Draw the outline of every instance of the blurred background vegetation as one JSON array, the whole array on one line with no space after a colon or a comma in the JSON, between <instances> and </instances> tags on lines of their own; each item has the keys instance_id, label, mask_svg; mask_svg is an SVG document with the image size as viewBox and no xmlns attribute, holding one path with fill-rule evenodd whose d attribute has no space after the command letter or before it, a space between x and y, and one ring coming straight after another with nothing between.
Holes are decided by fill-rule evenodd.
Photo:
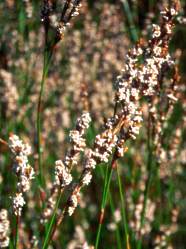
<instances>
[{"instance_id":1,"label":"blurred background vegetation","mask_svg":"<svg viewBox=\"0 0 186 249\"><path fill-rule=\"evenodd\" d=\"M76 118L85 110L89 111L93 119L91 126L87 133L87 141L91 145L95 136L101 129L105 119L113 112L114 84L115 79L123 67L126 53L141 37L146 41L150 36L152 23L158 23L160 10L166 1L145 0L115 1L104 0L90 1L82 1L83 6L80 10L80 16L76 18L66 33L62 42L56 46L45 87L42 109L42 142L45 179L49 190L54 172L54 161L63 157L69 145L68 133L75 125ZM30 143L33 149L33 155L30 159L37 171L37 155L36 148L37 142L36 125L37 103L42 74L44 43L44 31L40 19L40 11L43 1L0 0L0 137L6 140L11 132L17 134ZM181 74L180 86L182 93L181 98L175 106L173 113L164 132L164 145L168 151L173 143L177 144L176 160L168 162L168 174L162 180L156 166L154 168L150 191L151 206L152 210L151 219L147 217L146 223L150 225L150 230L145 233L142 248L155 248L154 243L156 237L164 233L162 225L169 227L173 224L171 236L166 237L167 245L159 248L168 248L169 243L176 249L186 248L185 238L186 234L186 190L185 186L186 178L185 164L186 160L184 115L185 111L185 95L186 63L186 25L178 22L171 42L170 51L177 62ZM125 203L131 241L131 248L136 248L136 232L133 228L135 208L144 189L144 185L147 181L149 169L147 136L148 127L146 121L137 140L128 144L128 151L119 164L119 179L115 171L112 179L108 202L100 240L100 248L109 249L124 248L124 231L122 218L123 198ZM90 244L94 244L98 227L98 222L106 169L106 165L101 165L95 169L92 184L82 192L80 205L72 218L68 218L64 223L51 248L74 248L79 243L86 241ZM0 145L0 207L10 209L11 201L7 196L7 192L11 196L17 183L11 171L12 161L5 147ZM22 231L21 240L24 249L32 235L38 235L38 223L39 217L37 204L38 197L36 180L33 185L34 192L28 194L28 204L24 210L25 224L21 226ZM181 16L186 19L186 2L182 0ZM74 170L75 177L82 169L78 168ZM152 163L156 165L156 158L152 157ZM177 129L182 135L175 135Z\"/></svg>"}]
</instances>

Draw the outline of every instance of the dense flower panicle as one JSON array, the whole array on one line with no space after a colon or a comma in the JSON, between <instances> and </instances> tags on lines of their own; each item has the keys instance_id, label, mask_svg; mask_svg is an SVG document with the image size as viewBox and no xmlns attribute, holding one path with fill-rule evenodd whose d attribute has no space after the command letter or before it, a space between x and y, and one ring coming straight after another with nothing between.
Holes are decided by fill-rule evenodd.
<instances>
[{"instance_id":1,"label":"dense flower panicle","mask_svg":"<svg viewBox=\"0 0 186 249\"><path fill-rule=\"evenodd\" d=\"M130 50L128 55L127 55L125 68L123 70L121 75L117 77L116 86L116 102L118 103L122 103L123 107L122 114L125 118L128 123L128 129L125 128L124 132L124 136L128 138L129 136L134 139L135 139L139 132L139 127L142 120L142 114L139 110L139 104L140 90L138 81L137 76L139 72L139 68L137 66L137 58L142 54L143 50L137 44L136 48L134 48Z\"/></svg>"},{"instance_id":2,"label":"dense flower panicle","mask_svg":"<svg viewBox=\"0 0 186 249\"><path fill-rule=\"evenodd\" d=\"M134 48L129 51L126 60L126 64L121 75L117 77L116 84L116 89L115 100L117 105L120 104L121 110L119 114L116 107L114 117L108 119L105 126L106 130L102 133L96 136L93 150L89 150L84 161L84 169L79 182L78 188L76 186L67 204L68 215L72 215L77 205L78 198L74 191L78 189L78 193L83 186L89 184L92 177L92 171L96 165L102 162L108 162L110 156L113 152L113 148L117 148L114 155L118 157L122 157L127 149L124 145L125 141L130 138L135 139L139 132L140 125L143 120L140 105L140 101L144 96L148 96L148 97L156 95L158 88L159 80L159 76L163 71L165 65L169 67L173 65L174 63L168 53L168 44L171 36L173 25L173 16L177 13L172 10L170 11L166 9L162 14L163 21L161 26L153 25L152 34L152 38L148 43L149 46L145 48L144 44L140 41ZM146 204L152 207L150 215L154 213L154 204L150 202ZM143 65L140 65L140 58L143 57ZM79 139L76 134L74 141ZM149 225L151 221L151 218L149 218ZM148 231L149 226L145 227ZM139 228L139 220L137 229ZM142 233L146 233L146 231L142 231ZM139 216L137 211L136 216Z\"/></svg>"},{"instance_id":3,"label":"dense flower panicle","mask_svg":"<svg viewBox=\"0 0 186 249\"><path fill-rule=\"evenodd\" d=\"M29 165L28 161L28 157L31 153L31 147L27 144L23 143L23 141L19 139L20 138L16 135L11 135L9 138L8 144L11 151L14 155L14 169L16 174L18 178L17 189L18 187L18 192L14 198L13 199L13 208L16 215L21 215L22 208L25 203L22 193L29 191L31 183L31 181L34 177L35 173L33 168Z\"/></svg>"},{"instance_id":4,"label":"dense flower panicle","mask_svg":"<svg viewBox=\"0 0 186 249\"><path fill-rule=\"evenodd\" d=\"M0 248L4 248L9 246L9 240L10 242L9 235L9 231L10 223L8 219L8 213L6 209L1 209L0 212Z\"/></svg>"},{"instance_id":5,"label":"dense flower panicle","mask_svg":"<svg viewBox=\"0 0 186 249\"><path fill-rule=\"evenodd\" d=\"M28 157L31 153L31 148L28 144L24 144L22 140L20 140L18 136L14 135L12 135L9 137L9 141L8 143L11 150L15 157L14 158L14 168L15 172L19 179L18 186L19 191L21 191L25 192L29 190L31 181L34 177L35 171L34 173L34 169L28 164Z\"/></svg>"},{"instance_id":6,"label":"dense flower panicle","mask_svg":"<svg viewBox=\"0 0 186 249\"><path fill-rule=\"evenodd\" d=\"M66 167L65 166L61 160L59 160L55 162L55 184L61 187L62 188L63 188L70 184L72 180L72 177L70 173L69 174L69 169Z\"/></svg>"},{"instance_id":7,"label":"dense flower panicle","mask_svg":"<svg viewBox=\"0 0 186 249\"><path fill-rule=\"evenodd\" d=\"M72 177L70 173L70 172L75 164L76 166L78 162L79 153L84 151L86 147L86 143L84 137L83 137L90 124L91 120L90 114L86 112L81 115L77 120L76 125L76 129L71 131L70 130L69 138L70 136L70 141L72 144L72 149L68 151L63 161L59 160L55 162L55 180L52 189L51 194L47 202L46 208L44 209L44 213L41 220L42 223L47 221L47 220L51 215L53 211L54 207L53 202L57 201L56 200L56 193L59 188L63 189L67 186L72 182ZM92 176L88 172L88 174L84 176L83 181L84 184L88 184L90 181ZM74 208L75 209L73 200L69 202L73 205L68 213L72 213Z\"/></svg>"},{"instance_id":8,"label":"dense flower panicle","mask_svg":"<svg viewBox=\"0 0 186 249\"><path fill-rule=\"evenodd\" d=\"M163 21L161 26L153 24L152 31L152 39L148 43L148 47L144 47L144 45L139 43L135 48L131 49L126 57L126 64L123 70L121 75L117 77L116 86L116 102L122 104L123 115L126 119L128 123L128 129L125 128L124 133L125 133L125 137L135 139L139 132L140 124L142 121L142 113L139 107L139 100L144 96L151 96L155 95L158 89L159 79L162 73L165 66L171 67L174 63L169 54L168 53L168 43L170 39L172 33L173 23L173 18L177 13L176 8L174 12L172 7L171 11L167 9L161 12ZM140 56L143 56L144 62L142 66L140 65L139 60ZM169 96L174 99L174 96L170 95Z\"/></svg>"},{"instance_id":9,"label":"dense flower panicle","mask_svg":"<svg viewBox=\"0 0 186 249\"><path fill-rule=\"evenodd\" d=\"M173 62L167 50L167 44L169 40L173 26L172 22L172 18L174 15L170 16L170 11L167 10L161 13L164 20L166 16L166 19L161 26L153 24L152 34L152 38L149 42L149 47L144 49L144 50L138 46L130 51L127 57L126 65L121 76L118 77L116 84L117 89L116 98L118 102L124 101L128 105L131 100L131 96L136 96L137 101L139 93L148 96L155 94L155 90L158 83L159 75L162 69L162 66L166 64L170 65L174 63ZM140 55L144 55L144 64L142 67L138 67L137 63ZM171 13L177 13L175 12L171 11Z\"/></svg>"},{"instance_id":10,"label":"dense flower panicle","mask_svg":"<svg viewBox=\"0 0 186 249\"><path fill-rule=\"evenodd\" d=\"M26 202L25 201L23 197L23 195L20 191L20 193L16 193L16 195L17 196L13 197L13 210L15 215L17 216L21 216L23 206L24 206Z\"/></svg>"},{"instance_id":11,"label":"dense flower panicle","mask_svg":"<svg viewBox=\"0 0 186 249\"><path fill-rule=\"evenodd\" d=\"M91 182L92 176L92 170L95 168L96 164L103 162L108 162L109 158L113 151L113 149L116 145L117 141L117 137L115 133L111 130L107 130L101 134L96 136L94 146L94 150L89 149L86 155L83 165L84 169L79 183L80 188L76 188L79 190L73 192L73 193L68 202L70 204L68 207L68 211L67 211L69 215L72 215L78 203L78 198L79 192L82 186L87 185Z\"/></svg>"}]
</instances>

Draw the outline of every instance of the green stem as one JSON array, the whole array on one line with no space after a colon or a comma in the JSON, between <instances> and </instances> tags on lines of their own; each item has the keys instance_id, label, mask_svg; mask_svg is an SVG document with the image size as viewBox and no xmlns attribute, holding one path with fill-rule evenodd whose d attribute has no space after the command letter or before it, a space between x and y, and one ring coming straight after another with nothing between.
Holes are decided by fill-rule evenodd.
<instances>
[{"instance_id":1,"label":"green stem","mask_svg":"<svg viewBox=\"0 0 186 249\"><path fill-rule=\"evenodd\" d=\"M125 238L126 244L126 248L129 249L130 249L129 236L128 226L127 221L126 211L126 207L124 195L122 188L121 178L119 173L119 169L117 165L117 175L119 190L121 202L121 207L122 217L124 229Z\"/></svg>"},{"instance_id":2,"label":"green stem","mask_svg":"<svg viewBox=\"0 0 186 249\"><path fill-rule=\"evenodd\" d=\"M39 184L42 188L44 185L44 181L42 165L42 155L41 138L41 110L42 98L44 91L44 87L46 78L48 74L49 67L52 55L52 51L45 50L44 57L43 70L42 79L40 85L40 89L38 102L37 113L37 139L38 145L37 149L38 153L38 158L39 172L38 176Z\"/></svg>"},{"instance_id":3,"label":"green stem","mask_svg":"<svg viewBox=\"0 0 186 249\"><path fill-rule=\"evenodd\" d=\"M47 228L46 234L43 244L42 249L47 249L49 245L50 241L50 236L52 229L55 219L59 205L62 195L62 191L60 189L60 193L57 201L56 204L54 211L49 224Z\"/></svg>"},{"instance_id":4,"label":"green stem","mask_svg":"<svg viewBox=\"0 0 186 249\"><path fill-rule=\"evenodd\" d=\"M16 232L14 244L14 249L18 249L17 248L19 237L19 216L16 216Z\"/></svg>"},{"instance_id":5,"label":"green stem","mask_svg":"<svg viewBox=\"0 0 186 249\"><path fill-rule=\"evenodd\" d=\"M102 197L101 208L99 223L98 229L97 232L95 247L95 249L97 249L99 244L100 237L102 225L104 216L105 208L107 201L110 185L113 172L113 167L111 167L109 174L108 171L108 165L107 167L106 176L105 178L104 189Z\"/></svg>"},{"instance_id":6,"label":"green stem","mask_svg":"<svg viewBox=\"0 0 186 249\"><path fill-rule=\"evenodd\" d=\"M117 223L116 232L117 248L120 249L122 249L121 241L121 237L118 224ZM109 196L108 196L110 204L110 208L111 208L112 215L114 215L115 207L114 208L114 203L112 197L112 196L109 191ZM102 177L104 180L104 172L102 167L99 167L99 168L101 172Z\"/></svg>"},{"instance_id":7,"label":"green stem","mask_svg":"<svg viewBox=\"0 0 186 249\"><path fill-rule=\"evenodd\" d=\"M144 194L144 199L142 212L141 216L140 225L140 230L138 231L141 231L144 225L146 210L147 202L149 194L151 184L153 175L154 168L152 163L153 155L153 151L151 143L151 122L150 117L149 115L148 122L148 139L147 143L148 151L148 160L147 164L149 172L148 178L146 184ZM142 237L140 233L140 237L137 244L137 249L141 249L142 245Z\"/></svg>"},{"instance_id":8,"label":"green stem","mask_svg":"<svg viewBox=\"0 0 186 249\"><path fill-rule=\"evenodd\" d=\"M129 27L131 35L131 39L135 42L138 40L138 36L135 25L134 26L134 22L132 14L130 9L129 4L127 0L121 0L121 1L123 4L124 9L125 13L126 16L129 24Z\"/></svg>"},{"instance_id":9,"label":"green stem","mask_svg":"<svg viewBox=\"0 0 186 249\"><path fill-rule=\"evenodd\" d=\"M147 182L144 195L143 209L142 212L140 224L140 231L141 231L144 225L146 210L147 202L149 194L149 192L152 180L153 173L153 169L152 164L151 166ZM138 241L137 249L141 249L142 243L142 239L141 237Z\"/></svg>"}]
</instances>

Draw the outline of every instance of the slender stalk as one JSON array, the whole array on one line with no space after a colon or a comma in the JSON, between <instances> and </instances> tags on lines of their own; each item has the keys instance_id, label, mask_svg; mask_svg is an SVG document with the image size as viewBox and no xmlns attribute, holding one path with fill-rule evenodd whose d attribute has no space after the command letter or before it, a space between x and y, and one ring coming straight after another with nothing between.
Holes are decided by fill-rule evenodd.
<instances>
[{"instance_id":1,"label":"slender stalk","mask_svg":"<svg viewBox=\"0 0 186 249\"><path fill-rule=\"evenodd\" d=\"M19 216L16 216L16 231L14 245L14 249L17 249L19 237Z\"/></svg>"},{"instance_id":2,"label":"slender stalk","mask_svg":"<svg viewBox=\"0 0 186 249\"><path fill-rule=\"evenodd\" d=\"M117 245L117 249L122 249L121 238L120 233L117 225L116 232Z\"/></svg>"},{"instance_id":3,"label":"slender stalk","mask_svg":"<svg viewBox=\"0 0 186 249\"><path fill-rule=\"evenodd\" d=\"M152 157L153 155L151 141L151 121L150 116L149 114L148 121L148 139L147 143L148 155L148 160L147 164L149 172L148 178L146 184L144 194L144 199L142 212L141 216L140 225L140 230L138 231L141 231L143 227L145 219L146 210L147 202L149 194L149 192L152 180L153 172ZM141 249L142 245L142 237L140 233L140 237L137 244L137 249Z\"/></svg>"},{"instance_id":4,"label":"slender stalk","mask_svg":"<svg viewBox=\"0 0 186 249\"><path fill-rule=\"evenodd\" d=\"M101 207L100 215L99 220L99 224L97 232L95 247L95 249L99 248L98 247L100 236L102 224L104 215L104 200L106 189L106 188L108 181L109 165L107 165L105 177L103 192L102 196Z\"/></svg>"},{"instance_id":5,"label":"slender stalk","mask_svg":"<svg viewBox=\"0 0 186 249\"><path fill-rule=\"evenodd\" d=\"M149 173L149 176L147 181L144 197L143 208L141 217L140 226L140 232L143 227L145 219L146 209L148 197L151 184L152 180L153 172L153 168L152 165ZM141 249L142 245L142 238L141 238L138 240L137 249Z\"/></svg>"},{"instance_id":6,"label":"slender stalk","mask_svg":"<svg viewBox=\"0 0 186 249\"><path fill-rule=\"evenodd\" d=\"M8 146L8 143L4 140L0 138L0 143L6 146Z\"/></svg>"},{"instance_id":7,"label":"slender stalk","mask_svg":"<svg viewBox=\"0 0 186 249\"><path fill-rule=\"evenodd\" d=\"M118 224L117 223L116 232L116 237L118 249L122 249L121 241L121 237ZM112 214L113 215L114 215L115 207L114 208L114 203L112 197L112 196L109 191L109 197L108 195L111 210ZM101 174L103 179L104 179L104 172L102 167L100 167Z\"/></svg>"},{"instance_id":8,"label":"slender stalk","mask_svg":"<svg viewBox=\"0 0 186 249\"><path fill-rule=\"evenodd\" d=\"M104 217L106 204L107 202L109 190L112 176L115 166L115 161L114 158L112 161L112 165L109 173L108 174L107 172L108 176L106 175L105 179L103 195L102 196L101 209L100 213L99 224L97 232L96 240L95 245L95 249L97 249L99 244L100 237L102 225Z\"/></svg>"},{"instance_id":9,"label":"slender stalk","mask_svg":"<svg viewBox=\"0 0 186 249\"><path fill-rule=\"evenodd\" d=\"M128 249L132 248L130 246L129 238L129 234L127 220L126 211L126 207L125 200L122 188L121 178L119 173L119 169L117 165L117 175L119 190L121 202L122 219L123 221L124 231L126 244L126 248Z\"/></svg>"},{"instance_id":10,"label":"slender stalk","mask_svg":"<svg viewBox=\"0 0 186 249\"><path fill-rule=\"evenodd\" d=\"M124 8L125 14L127 18L129 25L129 27L131 35L131 39L135 42L138 40L138 36L135 25L134 24L133 16L132 15L129 4L127 0L121 0L122 3Z\"/></svg>"},{"instance_id":11,"label":"slender stalk","mask_svg":"<svg viewBox=\"0 0 186 249\"><path fill-rule=\"evenodd\" d=\"M55 219L57 212L59 206L63 191L60 190L59 196L57 201L56 204L54 211L49 224L47 228L46 234L43 244L42 249L47 249L49 245L49 242L52 229Z\"/></svg>"},{"instance_id":12,"label":"slender stalk","mask_svg":"<svg viewBox=\"0 0 186 249\"><path fill-rule=\"evenodd\" d=\"M10 240L9 247L9 249L14 249L14 246L12 240Z\"/></svg>"},{"instance_id":13,"label":"slender stalk","mask_svg":"<svg viewBox=\"0 0 186 249\"><path fill-rule=\"evenodd\" d=\"M38 177L40 186L43 187L44 185L44 181L42 165L42 155L41 138L41 117L42 109L41 111L42 98L44 91L44 87L46 78L48 74L49 67L52 55L52 51L47 51L49 50L45 49L44 56L43 70L42 79L40 85L40 89L38 102L37 113L37 141L38 145L37 147L38 157L39 173Z\"/></svg>"}]
</instances>

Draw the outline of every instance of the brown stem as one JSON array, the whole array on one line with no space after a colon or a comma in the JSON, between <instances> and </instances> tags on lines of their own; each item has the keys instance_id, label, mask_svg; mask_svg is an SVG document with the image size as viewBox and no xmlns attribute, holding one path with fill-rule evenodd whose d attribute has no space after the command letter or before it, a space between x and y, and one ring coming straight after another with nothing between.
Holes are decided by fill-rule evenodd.
<instances>
[{"instance_id":1,"label":"brown stem","mask_svg":"<svg viewBox=\"0 0 186 249\"><path fill-rule=\"evenodd\" d=\"M4 145L8 146L8 143L4 140L0 138L0 143Z\"/></svg>"}]
</instances>

